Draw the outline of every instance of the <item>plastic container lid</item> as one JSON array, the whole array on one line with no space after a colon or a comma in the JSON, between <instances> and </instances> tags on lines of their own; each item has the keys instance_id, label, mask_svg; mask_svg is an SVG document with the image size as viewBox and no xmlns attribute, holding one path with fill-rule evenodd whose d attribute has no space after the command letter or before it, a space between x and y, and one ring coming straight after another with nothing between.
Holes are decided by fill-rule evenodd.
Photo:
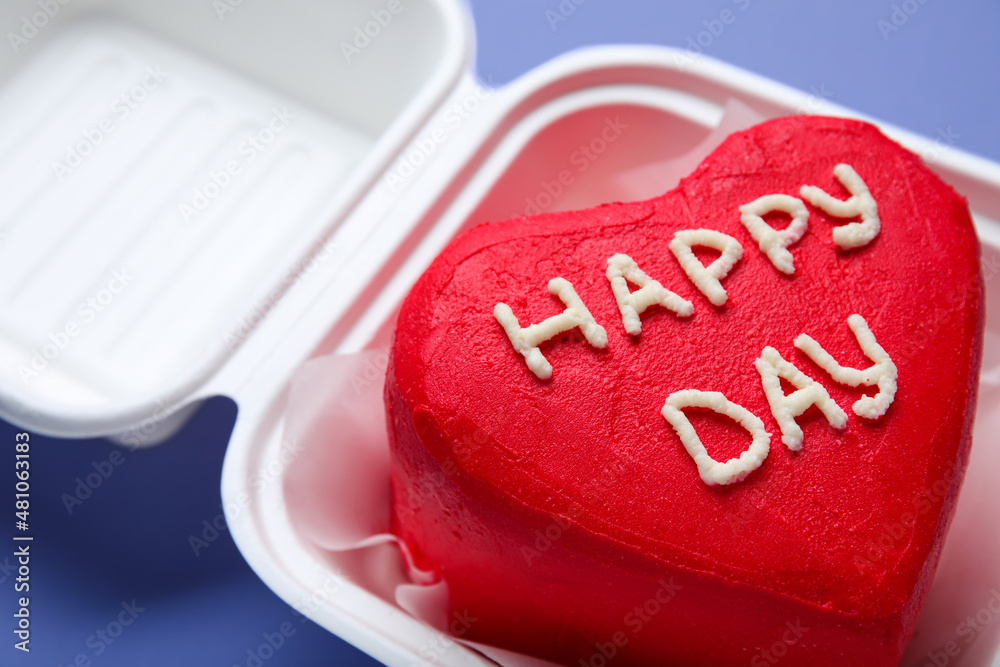
<instances>
[{"instance_id":1,"label":"plastic container lid","mask_svg":"<svg viewBox=\"0 0 1000 667\"><path fill-rule=\"evenodd\" d=\"M365 233L392 198L385 198L362 219L351 220L393 156L466 74L471 54L469 20L456 3L445 0L351 3L290 2L219 7L195 0L163 3L77 0L71 4L12 1L0 6L0 22L21 27L9 50L0 51L0 106L6 122L0 129L0 178L6 194L0 205L0 284L0 417L49 435L76 437L126 435L150 420L162 428L143 443L160 441L180 425L185 408L212 394L232 394L261 358L267 344L243 354L249 340L264 337L262 322L277 320L272 311L283 310L281 329L295 321L286 295L335 272L349 252L350 239Z\"/></svg>"}]
</instances>

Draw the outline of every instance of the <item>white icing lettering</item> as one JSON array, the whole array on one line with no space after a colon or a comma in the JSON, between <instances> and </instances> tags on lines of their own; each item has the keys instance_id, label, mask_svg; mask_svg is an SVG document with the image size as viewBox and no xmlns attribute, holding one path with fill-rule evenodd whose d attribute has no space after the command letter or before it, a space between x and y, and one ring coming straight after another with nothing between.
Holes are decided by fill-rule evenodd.
<instances>
[{"instance_id":1,"label":"white icing lettering","mask_svg":"<svg viewBox=\"0 0 1000 667\"><path fill-rule=\"evenodd\" d=\"M852 314L848 319L848 324L863 352L874 364L867 369L863 370L842 366L813 339L805 334L801 334L795 339L794 344L828 373L838 383L853 387L861 385L878 387L878 392L874 397L864 396L853 404L853 411L859 416L874 420L883 416L893 401L897 387L897 368L888 354L877 342L863 317L858 314Z\"/></svg>"},{"instance_id":2,"label":"white icing lettering","mask_svg":"<svg viewBox=\"0 0 1000 667\"><path fill-rule=\"evenodd\" d=\"M781 430L783 443L792 451L802 450L803 431L794 419L815 404L833 428L840 430L846 427L847 415L831 397L825 388L782 357L775 348L769 346L764 348L755 365L761 377L763 388L770 405L772 413ZM781 377L797 388L787 396L781 386Z\"/></svg>"},{"instance_id":3,"label":"white icing lettering","mask_svg":"<svg viewBox=\"0 0 1000 667\"><path fill-rule=\"evenodd\" d=\"M836 244L845 250L860 247L869 244L880 232L880 222L877 205L866 184L851 166L842 163L835 166L834 175L852 196L846 200L840 200L833 197L819 187L807 185L801 186L800 195L814 206L836 218L852 218L860 216L861 221L834 228L832 235Z\"/></svg>"},{"instance_id":4,"label":"white icing lettering","mask_svg":"<svg viewBox=\"0 0 1000 667\"><path fill-rule=\"evenodd\" d=\"M801 239L807 228L809 215L804 203L799 199L788 195L773 194L763 196L747 204L740 206L741 221L758 245L760 249L780 272L790 275L795 272L793 256L786 248ZM791 223L784 229L780 231L773 228L762 217L770 212L784 212L792 217Z\"/></svg>"},{"instance_id":5,"label":"white icing lettering","mask_svg":"<svg viewBox=\"0 0 1000 667\"><path fill-rule=\"evenodd\" d=\"M677 434L686 450L696 463L701 478L708 485L725 485L741 481L760 466L769 453L770 439L762 421L746 409L728 400L722 393L688 389L675 392L667 398L661 413ZM683 410L689 407L706 408L737 421L752 437L751 445L738 457L721 463L710 456Z\"/></svg>"},{"instance_id":6,"label":"white icing lettering","mask_svg":"<svg viewBox=\"0 0 1000 667\"><path fill-rule=\"evenodd\" d=\"M671 291L663 287L658 281L650 279L629 256L618 253L607 260L608 266L606 273L622 316L623 325L627 333L637 337L641 332L640 314L653 305L659 305L681 317L687 317L694 313L693 304ZM641 288L634 292L630 292L627 281Z\"/></svg>"},{"instance_id":7,"label":"white icing lettering","mask_svg":"<svg viewBox=\"0 0 1000 667\"><path fill-rule=\"evenodd\" d=\"M514 348L524 357L529 368L539 379L546 380L552 376L552 367L542 354L538 347L542 343L566 331L579 328L590 345L596 348L606 348L608 340L605 329L598 324L578 295L570 282L557 276L548 282L548 291L562 301L566 308L562 313L522 329L518 320L509 306L501 302L494 307L494 316L504 329Z\"/></svg>"},{"instance_id":8,"label":"white icing lettering","mask_svg":"<svg viewBox=\"0 0 1000 667\"><path fill-rule=\"evenodd\" d=\"M698 229L677 231L669 247L692 282L714 306L723 306L729 297L720 283L742 256L742 246L735 238L714 230ZM705 267L691 250L695 246L712 248L721 252L721 256Z\"/></svg>"}]
</instances>

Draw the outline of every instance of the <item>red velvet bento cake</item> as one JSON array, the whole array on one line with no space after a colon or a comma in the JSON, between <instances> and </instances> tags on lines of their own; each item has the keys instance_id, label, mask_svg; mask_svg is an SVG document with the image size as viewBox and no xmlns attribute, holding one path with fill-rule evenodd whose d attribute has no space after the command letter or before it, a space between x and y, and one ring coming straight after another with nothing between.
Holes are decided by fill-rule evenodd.
<instances>
[{"instance_id":1,"label":"red velvet bento cake","mask_svg":"<svg viewBox=\"0 0 1000 667\"><path fill-rule=\"evenodd\" d=\"M789 116L732 135L674 190L649 201L526 217L478 226L454 240L420 279L400 309L385 391L392 456L394 528L421 567L436 571L447 584L450 609L476 619L464 637L568 665L731 665L886 666L898 664L932 579L968 459L982 347L983 312L978 243L965 200L908 152L867 122L833 118Z\"/></svg>"}]
</instances>

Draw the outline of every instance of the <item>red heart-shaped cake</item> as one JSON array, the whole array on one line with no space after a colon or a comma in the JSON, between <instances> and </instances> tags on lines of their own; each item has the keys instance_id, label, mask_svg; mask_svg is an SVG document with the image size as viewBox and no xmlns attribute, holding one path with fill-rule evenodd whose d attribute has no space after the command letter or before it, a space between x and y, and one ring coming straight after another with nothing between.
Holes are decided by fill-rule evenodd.
<instances>
[{"instance_id":1,"label":"red heart-shaped cake","mask_svg":"<svg viewBox=\"0 0 1000 667\"><path fill-rule=\"evenodd\" d=\"M528 217L476 227L453 241L417 283L400 310L386 390L393 458L395 529L424 566L437 569L448 584L451 610L462 617L466 637L572 665L734 665L895 666L912 632L950 520L968 457L981 354L983 313L978 243L965 201L911 154L865 122L795 116L771 121L730 137L673 191L650 201Z\"/></svg>"}]
</instances>

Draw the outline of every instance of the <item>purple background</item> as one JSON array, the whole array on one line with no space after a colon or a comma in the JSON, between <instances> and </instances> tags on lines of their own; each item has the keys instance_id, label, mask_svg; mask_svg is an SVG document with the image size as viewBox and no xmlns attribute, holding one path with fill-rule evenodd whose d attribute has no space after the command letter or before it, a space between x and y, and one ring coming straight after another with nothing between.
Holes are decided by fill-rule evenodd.
<instances>
[{"instance_id":1,"label":"purple background","mask_svg":"<svg viewBox=\"0 0 1000 667\"><path fill-rule=\"evenodd\" d=\"M809 3L790 0L714 0L707 2L616 0L471 0L478 41L478 72L502 84L561 53L590 45L613 43L659 44L687 49L728 8L736 18L717 35L702 35L703 54L804 91L826 90L832 102L929 137L938 137L939 130L959 135L953 143L962 149L1000 162L1000 4L989 0L817 0Z\"/></svg>"},{"instance_id":2,"label":"purple background","mask_svg":"<svg viewBox=\"0 0 1000 667\"><path fill-rule=\"evenodd\" d=\"M196 555L188 540L221 514L218 486L223 455L237 408L229 399L211 400L185 429L167 443L147 451L124 452L124 462L70 515L62 498L117 449L105 441L65 441L32 436L32 582L33 653L28 657L13 649L11 633L0 649L0 664L70 665L79 653L100 667L144 665L247 665L257 648L287 621L295 631L261 665L371 665L376 663L300 616L268 590L244 562L225 529ZM944 137L962 149L1000 162L1000 39L1000 5L993 0L819 1L718 0L696 3L601 0L471 0L478 42L477 69L481 78L499 86L562 52L599 43L648 43L687 47L728 8L737 18L709 40L703 34L704 54L806 91L822 91L837 103L930 137ZM94 633L116 620L123 601L145 609L113 644L102 644ZM11 567L13 547L0 552L0 597L5 615L15 609ZM0 423L0 442L13 443L17 428ZM13 453L0 469L12 470Z\"/></svg>"}]
</instances>

